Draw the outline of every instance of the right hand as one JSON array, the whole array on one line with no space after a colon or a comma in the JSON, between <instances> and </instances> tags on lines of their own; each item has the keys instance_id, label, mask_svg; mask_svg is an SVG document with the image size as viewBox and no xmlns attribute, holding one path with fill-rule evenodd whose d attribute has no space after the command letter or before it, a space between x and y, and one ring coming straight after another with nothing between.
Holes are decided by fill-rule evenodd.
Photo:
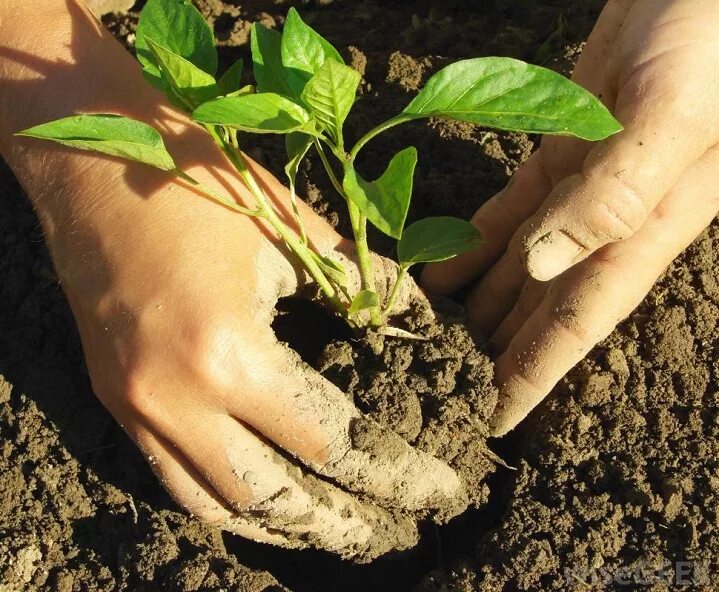
<instances>
[{"instance_id":1,"label":"right hand","mask_svg":"<svg viewBox=\"0 0 719 592\"><path fill-rule=\"evenodd\" d=\"M347 397L276 340L270 324L277 297L293 294L304 283L304 274L293 267L279 239L253 220L209 202L178 183L163 184L153 193L141 187L157 187L163 174L137 168L132 190L122 178L98 186L87 195L94 202L68 235L56 232L51 245L62 284L78 323L94 391L142 451L173 498L195 515L249 538L291 547L317 545L349 556L377 544L374 527L383 524L383 551L415 543L415 525L408 521L396 526L386 512L359 500L328 481L305 478L295 462L352 490L370 495L383 505L412 510L453 505L461 495L461 484L451 468L411 447L398 436L381 429L377 450L361 451L352 446L351 429L360 415ZM311 240L325 254L349 246L322 220L305 206L302 212ZM210 166L228 166L202 132L192 127L189 137ZM275 199L287 192L265 172L261 172ZM33 148L41 150L47 146L32 141ZM245 189L234 181L237 195Z\"/></svg>"},{"instance_id":2,"label":"right hand","mask_svg":"<svg viewBox=\"0 0 719 592\"><path fill-rule=\"evenodd\" d=\"M290 547L318 546L349 556L364 556L413 545L416 535L415 520L397 517L355 495L369 496L384 506L410 510L459 507L464 491L456 474L442 462L409 446L402 438L364 419L346 396L278 342L271 328L273 306L280 296L295 293L306 276L291 265L281 242L267 226L209 202L164 172L12 136L15 131L75 112L116 112L150 123L160 129L179 166L201 181L232 194L246 206L253 200L207 134L174 110L143 79L138 65L108 33L96 26L77 2L47 0L40 11L17 1L0 7L0 19L16 19L15 25L3 29L0 56L0 89L8 109L0 110L0 148L36 207L62 284L78 324L93 388L104 405L141 449L166 488L180 504L199 517L249 538ZM325 255L349 245L306 206L301 207L310 240ZM288 213L287 192L275 179L257 167L269 195ZM377 438L357 447L352 442L353 430L363 422ZM40 42L25 33L52 24L54 35Z\"/></svg>"}]
</instances>

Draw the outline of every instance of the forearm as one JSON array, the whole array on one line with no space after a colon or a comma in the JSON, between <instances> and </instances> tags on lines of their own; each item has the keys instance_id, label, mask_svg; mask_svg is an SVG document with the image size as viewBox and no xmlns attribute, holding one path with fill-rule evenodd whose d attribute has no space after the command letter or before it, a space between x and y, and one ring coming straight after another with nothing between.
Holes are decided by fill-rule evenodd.
<instances>
[{"instance_id":1,"label":"forearm","mask_svg":"<svg viewBox=\"0 0 719 592\"><path fill-rule=\"evenodd\" d=\"M47 240L54 255L68 242L79 225L91 225L104 233L114 231L122 219L135 223L157 217L156 212L170 201L169 175L138 164L128 163L36 140L14 137L14 133L30 126L79 113L115 113L145 121L161 131L178 163L190 171L204 160L205 164L222 166L210 140L200 137L202 132L169 107L162 96L145 82L139 65L110 34L92 17L79 0L43 0L31 3L18 0L1 0L0 5L0 110L0 155L7 161L26 190L42 222ZM120 201L112 198L120 194L129 196Z\"/></svg>"},{"instance_id":2,"label":"forearm","mask_svg":"<svg viewBox=\"0 0 719 592\"><path fill-rule=\"evenodd\" d=\"M45 225L46 232L51 231L48 222L53 219L52 227L64 223L63 218L76 217L78 208L85 207L90 197L85 189L93 180L121 175L121 165L85 154L38 142L14 137L14 133L27 127L80 112L135 112L135 116L148 116L148 102L132 96L129 90L143 84L141 75L129 56L95 20L77 0L35 0L31 3L17 0L4 0L0 5L0 105L0 154L10 165L25 188Z\"/></svg>"}]
</instances>

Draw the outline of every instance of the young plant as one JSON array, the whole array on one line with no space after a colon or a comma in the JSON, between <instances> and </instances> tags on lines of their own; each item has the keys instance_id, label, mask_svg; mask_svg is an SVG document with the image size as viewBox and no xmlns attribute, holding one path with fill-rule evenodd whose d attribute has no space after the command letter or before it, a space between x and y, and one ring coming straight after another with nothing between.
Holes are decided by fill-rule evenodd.
<instances>
[{"instance_id":1,"label":"young plant","mask_svg":"<svg viewBox=\"0 0 719 592\"><path fill-rule=\"evenodd\" d=\"M241 214L266 219L304 266L331 305L353 325L382 326L391 313L404 276L412 265L446 260L479 246L483 239L468 221L447 217L426 218L405 228L418 152L409 146L392 156L380 178L369 182L357 171L356 158L364 146L375 137L396 125L428 117L452 119L497 129L542 134L562 134L596 142L622 130L621 126L593 95L555 72L512 59L495 57L468 59L453 63L436 73L401 113L369 130L351 147L345 146L344 123L354 104L361 75L346 65L336 49L302 20L294 7L289 10L282 34L256 23L252 28L251 47L255 86L241 87L242 62L238 62L217 78L218 60L213 32L189 0L149 0L141 13L135 47L147 81L164 92L172 103L204 127L235 168L255 200L253 208L245 208L215 189L202 184L177 167L157 130L141 122L111 114L78 115L30 128L17 135L48 139L76 148L117 156L159 168L192 185L199 194ZM335 189L345 200L354 237L362 290L350 295L343 265L311 249L297 205L294 182L301 162L312 148L316 151ZM247 134L284 134L287 157L286 171L293 208L294 230L281 221L271 200L254 177L241 149L240 138ZM367 240L368 222L397 241L398 273L394 287L384 303L377 292Z\"/></svg>"}]
</instances>

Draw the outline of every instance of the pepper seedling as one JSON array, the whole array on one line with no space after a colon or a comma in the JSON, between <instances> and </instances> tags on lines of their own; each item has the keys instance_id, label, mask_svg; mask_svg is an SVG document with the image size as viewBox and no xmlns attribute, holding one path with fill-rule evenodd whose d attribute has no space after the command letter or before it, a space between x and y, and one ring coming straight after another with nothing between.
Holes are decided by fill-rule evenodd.
<instances>
[{"instance_id":1,"label":"pepper seedling","mask_svg":"<svg viewBox=\"0 0 719 592\"><path fill-rule=\"evenodd\" d=\"M353 325L380 327L391 313L404 276L412 265L446 260L480 246L483 238L469 222L451 217L426 218L404 228L412 196L417 150L409 146L391 157L382 176L370 182L363 178L355 166L358 153L376 136L400 124L423 118L452 119L497 129L530 133L569 135L596 142L622 130L621 125L595 96L557 73L513 59L497 57L466 59L449 65L437 72L398 115L374 127L349 148L345 145L344 123L354 104L361 77L326 39L305 23L293 7L289 10L282 33L254 23L250 40L255 85L241 87L242 61L238 62L217 78L218 59L213 32L190 0L149 0L141 13L136 36L136 52L147 81L165 93L174 106L186 112L208 132L236 170L256 201L253 208L244 207L214 188L202 184L177 167L159 132L145 123L110 114L80 114L31 128L17 134L50 140L72 147L129 159L164 170L190 184L201 195L239 213L265 219L281 237L292 254L299 259L330 304ZM297 205L295 181L299 166L310 150L316 151L332 183L347 203L361 279L361 291L350 295L342 263L317 252L310 246ZM281 220L272 201L255 178L242 151L240 141L247 134L284 134L287 157L286 173L293 207L294 229ZM368 222L397 242L398 270L395 285L383 303L377 292L367 240Z\"/></svg>"}]
</instances>

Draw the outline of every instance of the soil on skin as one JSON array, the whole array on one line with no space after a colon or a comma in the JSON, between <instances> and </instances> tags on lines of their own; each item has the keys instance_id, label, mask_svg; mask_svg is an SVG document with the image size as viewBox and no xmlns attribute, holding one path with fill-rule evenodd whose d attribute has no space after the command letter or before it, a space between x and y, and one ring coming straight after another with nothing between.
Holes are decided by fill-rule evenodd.
<instances>
[{"instance_id":1,"label":"soil on skin","mask_svg":"<svg viewBox=\"0 0 719 592\"><path fill-rule=\"evenodd\" d=\"M719 351L716 328L719 317L719 223L710 228L675 262L637 311L587 357L511 437L490 445L518 471L500 467L474 492L484 504L440 527L427 522L417 550L357 568L319 551L291 552L254 544L205 526L181 512L159 486L140 455L91 394L72 317L52 272L35 219L11 173L0 167L0 432L0 591L256 591L260 590L402 592L417 588L428 592L577 590L719 590ZM509 55L568 71L604 1L536 0L361 2L320 0L298 6L308 20L338 46L348 62L363 73L360 99L347 127L348 139L401 109L430 74L451 60L480 55ZM412 218L444 214L468 216L506 182L508 176L531 151L536 139L519 134L494 134L462 124L432 122L407 125L369 145L360 164L367 177L380 173L390 154L410 144L421 148ZM326 370L354 384L357 403L411 437L417 430L417 410L434 396L448 398L441 376L452 377L455 355L441 363L404 351L405 343L387 347L386 359L411 360L428 387L415 398L392 394L395 410L369 395L367 374L353 376L338 366ZM290 2L200 2L222 41L222 64L247 55L248 30L254 20L279 27ZM302 169L301 188L311 205L346 231L341 203L333 194L315 159ZM603 573L634 570L665 567L673 576L677 561L690 562L689 571L704 583L681 587L664 576L647 586L602 579ZM264 138L254 153L281 177L283 149L280 143ZM131 41L136 12L106 20L118 37ZM450 458L452 441L436 438L437 454ZM373 248L391 255L390 242L373 235ZM399 408L414 408L412 421L399 418ZM378 370L388 367L382 355L377 357Z\"/></svg>"},{"instance_id":2,"label":"soil on skin","mask_svg":"<svg viewBox=\"0 0 719 592\"><path fill-rule=\"evenodd\" d=\"M426 341L388 337L372 333L357 341L335 341L326 347L315 364L321 373L350 395L360 410L383 425L392 429L416 447L443 460L456 470L466 485L469 505L477 508L488 501L489 491L486 480L496 467L497 457L488 447L486 442L489 435L488 420L497 402L497 390L493 383L493 365L488 356L477 347L460 319L442 318L437 322L428 307L415 304L408 312L393 319L391 324L424 338ZM447 516L433 516L439 522L446 521Z\"/></svg>"}]
</instances>

